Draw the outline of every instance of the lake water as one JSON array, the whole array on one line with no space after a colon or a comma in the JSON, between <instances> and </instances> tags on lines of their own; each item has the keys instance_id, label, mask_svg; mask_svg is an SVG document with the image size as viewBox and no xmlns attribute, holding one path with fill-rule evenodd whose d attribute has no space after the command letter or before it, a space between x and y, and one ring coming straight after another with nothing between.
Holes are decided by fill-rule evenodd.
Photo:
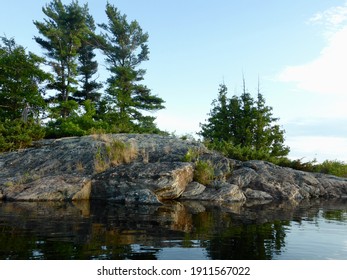
<instances>
[{"instance_id":1,"label":"lake water","mask_svg":"<svg viewBox=\"0 0 347 280\"><path fill-rule=\"evenodd\" d=\"M220 259L235 259L240 260L253 259L343 259L347 260L347 200L319 201L314 200L293 204L287 202L262 204L241 204L221 205L193 202L177 202L164 205L127 205L102 202L80 202L76 203L54 202L0 202L0 259L153 259L181 260Z\"/></svg>"}]
</instances>

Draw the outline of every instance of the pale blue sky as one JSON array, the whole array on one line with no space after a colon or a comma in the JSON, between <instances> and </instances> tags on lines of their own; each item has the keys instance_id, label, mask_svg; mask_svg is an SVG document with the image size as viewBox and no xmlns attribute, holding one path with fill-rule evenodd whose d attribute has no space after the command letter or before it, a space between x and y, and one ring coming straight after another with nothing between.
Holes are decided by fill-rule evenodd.
<instances>
[{"instance_id":1,"label":"pale blue sky","mask_svg":"<svg viewBox=\"0 0 347 280\"><path fill-rule=\"evenodd\" d=\"M144 83L166 101L166 109L156 113L158 126L162 129L179 135L187 133L194 134L199 130L199 123L204 122L211 107L211 102L217 96L219 84L223 82L228 86L230 95L241 93L242 77L244 73L249 91L255 95L259 76L262 93L286 132L286 144L291 147L290 157L308 160L316 158L320 161L326 159L347 161L347 85L346 81L347 64L347 1L343 0L199 0L116 0L109 0L132 20L136 19L145 32L149 33L150 60L142 65L147 71ZM0 16L1 35L15 38L17 43L40 55L41 50L32 38L38 34L32 21L44 18L41 7L50 1L0 0L1 5ZM97 0L85 1L80 0L80 4L88 2L90 11L97 23L106 22L104 11L107 0ZM102 70L101 80L106 80L108 74Z\"/></svg>"}]
</instances>

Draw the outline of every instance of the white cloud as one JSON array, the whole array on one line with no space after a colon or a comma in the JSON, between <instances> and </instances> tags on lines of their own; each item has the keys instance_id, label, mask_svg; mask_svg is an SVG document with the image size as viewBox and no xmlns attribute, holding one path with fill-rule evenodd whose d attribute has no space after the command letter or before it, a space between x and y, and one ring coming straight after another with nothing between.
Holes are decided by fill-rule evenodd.
<instances>
[{"instance_id":1,"label":"white cloud","mask_svg":"<svg viewBox=\"0 0 347 280\"><path fill-rule=\"evenodd\" d=\"M316 159L320 162L327 160L338 160L342 161L347 162L347 139L342 137L306 136L300 136L296 137L291 137L287 139L286 144L290 147L292 151L289 156L293 159L298 159L303 158L303 161L307 161L311 160Z\"/></svg>"},{"instance_id":2,"label":"white cloud","mask_svg":"<svg viewBox=\"0 0 347 280\"><path fill-rule=\"evenodd\" d=\"M312 61L305 64L293 66L288 66L278 74L278 79L283 82L292 82L301 90L305 90L309 92L323 94L339 94L337 95L347 94L347 85L346 81L347 65L347 1L344 5L331 8L323 12L315 14L310 20L310 22L321 23L324 25L324 31L327 36L327 44L318 57Z\"/></svg>"},{"instance_id":3,"label":"white cloud","mask_svg":"<svg viewBox=\"0 0 347 280\"><path fill-rule=\"evenodd\" d=\"M347 19L347 0L343 5L339 6L332 7L322 12L317 13L309 19L310 24L311 23L319 24L323 24L325 25L327 29L335 29L340 27L346 23Z\"/></svg>"},{"instance_id":4,"label":"white cloud","mask_svg":"<svg viewBox=\"0 0 347 280\"><path fill-rule=\"evenodd\" d=\"M287 66L279 75L279 80L285 82L294 82L300 90L301 89L314 93L329 94L347 94L347 84L346 80L347 66L347 25L345 27L336 32L329 38L328 45L321 52L319 57L312 61L306 64L295 66Z\"/></svg>"}]
</instances>

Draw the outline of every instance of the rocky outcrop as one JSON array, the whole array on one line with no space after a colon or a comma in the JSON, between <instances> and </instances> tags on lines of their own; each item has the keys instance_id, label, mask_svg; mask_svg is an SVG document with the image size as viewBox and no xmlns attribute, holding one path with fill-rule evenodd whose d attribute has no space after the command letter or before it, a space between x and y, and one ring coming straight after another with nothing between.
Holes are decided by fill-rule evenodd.
<instances>
[{"instance_id":1,"label":"rocky outcrop","mask_svg":"<svg viewBox=\"0 0 347 280\"><path fill-rule=\"evenodd\" d=\"M278 200L299 200L309 198L317 198L321 197L328 198L338 198L347 196L347 179L334 176L315 173L310 173L277 166L271 163L262 161L249 161L241 163L235 167L233 174L228 180L229 183L238 185L244 193L247 199Z\"/></svg>"},{"instance_id":2,"label":"rocky outcrop","mask_svg":"<svg viewBox=\"0 0 347 280\"><path fill-rule=\"evenodd\" d=\"M193 182L188 185L184 193L182 194L181 199L184 200L210 201L223 202L229 202L244 201L246 198L239 186L225 182L214 181L214 185L207 187L197 182Z\"/></svg>"},{"instance_id":3,"label":"rocky outcrop","mask_svg":"<svg viewBox=\"0 0 347 280\"><path fill-rule=\"evenodd\" d=\"M120 202L159 203L170 200L216 201L222 203L241 201L299 200L318 197L331 198L347 196L347 179L327 175L304 172L282 167L263 161L254 161L242 162L227 158L217 153L209 151L200 142L180 139L175 137L140 134L116 134L66 138L55 140L44 140L36 142L32 148L13 152L0 154L0 200L43 200L47 201L80 200L108 200ZM198 161L207 161L214 171L214 176L210 182L205 185L200 184L194 173ZM183 159L187 160L188 153L190 162L183 162Z\"/></svg>"},{"instance_id":4,"label":"rocky outcrop","mask_svg":"<svg viewBox=\"0 0 347 280\"><path fill-rule=\"evenodd\" d=\"M145 163L134 162L128 165L122 165L118 167L112 168L102 173L95 176L92 181L92 186L90 197L94 199L105 199L117 201L130 201L149 202L153 203L165 200L171 200L178 199L185 190L187 185L193 180L193 164L181 162L167 162Z\"/></svg>"},{"instance_id":5,"label":"rocky outcrop","mask_svg":"<svg viewBox=\"0 0 347 280\"><path fill-rule=\"evenodd\" d=\"M0 199L13 200L70 200L105 199L119 201L136 201L146 203L158 203L163 200L176 199L184 192L185 188L193 179L194 164L181 162L188 149L197 149L207 153L207 148L195 141L188 141L166 136L139 134L118 134L116 135L98 135L82 137L73 137L54 140L44 140L36 142L32 148L13 152L0 154Z\"/></svg>"}]
</instances>

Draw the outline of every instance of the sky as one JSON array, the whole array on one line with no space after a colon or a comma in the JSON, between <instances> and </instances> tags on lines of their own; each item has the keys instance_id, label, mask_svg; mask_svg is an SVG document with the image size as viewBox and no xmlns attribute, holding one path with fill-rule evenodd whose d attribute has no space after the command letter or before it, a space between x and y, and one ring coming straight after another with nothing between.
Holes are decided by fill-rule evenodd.
<instances>
[{"instance_id":1,"label":"sky","mask_svg":"<svg viewBox=\"0 0 347 280\"><path fill-rule=\"evenodd\" d=\"M279 123L285 131L285 144L292 149L288 157L305 161L316 159L320 162L327 160L347 161L347 66L347 0L341 0L174 0L108 0L113 4L130 20L137 20L144 31L149 33L150 59L141 66L147 70L144 82L152 92L165 100L166 109L156 112L157 124L160 129L180 135L190 134L195 137L200 128L199 124L205 122L211 109L211 102L217 97L219 84L223 83L228 87L230 96L240 94L242 90L242 78L245 77L247 90L256 97L259 79L261 92L266 100L266 104L272 107L274 116L279 118ZM39 35L32 21L43 19L42 7L51 1L0 0L0 36L13 37L18 44L37 54L44 54L32 37ZM88 3L89 9L97 23L106 23L105 8L107 0L95 0L85 1L79 0L80 4ZM100 58L100 81L105 81L108 75L102 58Z\"/></svg>"}]
</instances>

